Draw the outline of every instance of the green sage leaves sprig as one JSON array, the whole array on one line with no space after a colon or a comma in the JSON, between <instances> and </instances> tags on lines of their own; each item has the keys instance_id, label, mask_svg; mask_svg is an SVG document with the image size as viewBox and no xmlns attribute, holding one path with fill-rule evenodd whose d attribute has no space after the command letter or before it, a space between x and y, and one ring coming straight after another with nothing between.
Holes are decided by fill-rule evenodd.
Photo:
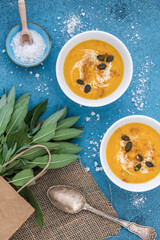
<instances>
[{"instance_id":1,"label":"green sage leaves sprig","mask_svg":"<svg viewBox=\"0 0 160 240\"><path fill-rule=\"evenodd\" d=\"M67 113L67 109L66 105L63 109L59 109L49 117L43 121L39 121L39 119L46 109L48 101L48 99L38 104L30 110L28 112L28 108L30 97L29 92L23 95L15 101L15 87L13 87L9 93L7 92L0 98L0 175L4 177L9 182L17 187L21 187L35 176L37 172L40 172L46 165L48 160L48 156L45 149L35 148L25 153L19 158L4 168L2 165L10 160L14 156L29 147L37 144L41 144L47 147L50 151L52 156L50 165L49 165L48 169L52 169L61 168L69 164L78 159L79 155L76 154L81 151L82 148L70 142L75 138L80 138L83 128L74 125L79 119L79 117L66 117ZM43 215L36 199L32 192L27 188L25 188L22 194L31 204L36 209L36 220L38 225L42 228L43 226ZM35 184L34 180L30 185Z\"/></svg>"}]
</instances>

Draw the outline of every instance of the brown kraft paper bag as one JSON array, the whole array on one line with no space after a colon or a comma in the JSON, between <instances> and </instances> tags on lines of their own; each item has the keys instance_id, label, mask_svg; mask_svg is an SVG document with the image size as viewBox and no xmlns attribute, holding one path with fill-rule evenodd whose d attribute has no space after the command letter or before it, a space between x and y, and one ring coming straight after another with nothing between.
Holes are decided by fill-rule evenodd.
<instances>
[{"instance_id":1,"label":"brown kraft paper bag","mask_svg":"<svg viewBox=\"0 0 160 240\"><path fill-rule=\"evenodd\" d=\"M11 186L3 177L0 177L0 240L8 240L21 226L29 217L33 214L34 210L29 203L22 198Z\"/></svg>"},{"instance_id":2,"label":"brown kraft paper bag","mask_svg":"<svg viewBox=\"0 0 160 240\"><path fill-rule=\"evenodd\" d=\"M21 226L32 214L34 210L28 202L17 193L21 191L21 190L31 183L32 181L37 179L43 175L43 174L47 169L51 161L51 154L47 147L43 145L37 144L25 150L18 154L9 161L2 166L6 166L31 149L36 148L43 148L47 151L49 158L48 162L43 170L36 176L35 176L25 184L16 192L12 186L2 177L0 175L0 240L8 240Z\"/></svg>"}]
</instances>

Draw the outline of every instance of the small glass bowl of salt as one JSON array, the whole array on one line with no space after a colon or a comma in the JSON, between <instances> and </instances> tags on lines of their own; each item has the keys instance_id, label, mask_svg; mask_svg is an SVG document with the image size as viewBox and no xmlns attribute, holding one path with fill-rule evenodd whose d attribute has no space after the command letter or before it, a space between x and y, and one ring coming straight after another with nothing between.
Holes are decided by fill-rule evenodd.
<instances>
[{"instance_id":1,"label":"small glass bowl of salt","mask_svg":"<svg viewBox=\"0 0 160 240\"><path fill-rule=\"evenodd\" d=\"M18 24L11 29L7 36L5 44L6 46L6 51L11 60L15 63L23 67L33 67L38 65L44 61L48 56L50 52L51 48L51 40L49 35L47 32L43 27L36 23L30 22L28 22L27 25L32 37L33 42L31 45L27 42L24 43L22 47L21 42L21 41L20 37L22 28L22 24Z\"/></svg>"}]
</instances>

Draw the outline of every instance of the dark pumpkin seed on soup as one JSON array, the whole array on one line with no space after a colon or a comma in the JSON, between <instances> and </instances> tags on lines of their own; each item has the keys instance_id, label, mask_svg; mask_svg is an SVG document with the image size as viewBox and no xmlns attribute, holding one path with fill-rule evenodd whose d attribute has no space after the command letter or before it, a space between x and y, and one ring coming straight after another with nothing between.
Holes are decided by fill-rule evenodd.
<instances>
[{"instance_id":1,"label":"dark pumpkin seed on soup","mask_svg":"<svg viewBox=\"0 0 160 240\"><path fill-rule=\"evenodd\" d=\"M100 70L105 70L107 66L105 65L107 64L100 64L96 67Z\"/></svg>"},{"instance_id":2,"label":"dark pumpkin seed on soup","mask_svg":"<svg viewBox=\"0 0 160 240\"><path fill-rule=\"evenodd\" d=\"M105 60L105 56L103 55L98 55L97 58L98 60L103 61Z\"/></svg>"},{"instance_id":3,"label":"dark pumpkin seed on soup","mask_svg":"<svg viewBox=\"0 0 160 240\"><path fill-rule=\"evenodd\" d=\"M85 94L86 93L89 93L91 90L91 85L89 84L87 84L84 89Z\"/></svg>"},{"instance_id":4,"label":"dark pumpkin seed on soup","mask_svg":"<svg viewBox=\"0 0 160 240\"><path fill-rule=\"evenodd\" d=\"M154 164L152 162L148 161L145 162L145 163L147 167L154 167Z\"/></svg>"},{"instance_id":5,"label":"dark pumpkin seed on soup","mask_svg":"<svg viewBox=\"0 0 160 240\"><path fill-rule=\"evenodd\" d=\"M141 168L141 164L139 164L135 166L134 169L135 171L139 171Z\"/></svg>"},{"instance_id":6,"label":"dark pumpkin seed on soup","mask_svg":"<svg viewBox=\"0 0 160 240\"><path fill-rule=\"evenodd\" d=\"M78 79L77 82L78 84L83 85L84 85L84 81L82 79Z\"/></svg>"},{"instance_id":7,"label":"dark pumpkin seed on soup","mask_svg":"<svg viewBox=\"0 0 160 240\"><path fill-rule=\"evenodd\" d=\"M112 62L114 58L114 56L113 55L109 55L106 60L106 62Z\"/></svg>"},{"instance_id":8,"label":"dark pumpkin seed on soup","mask_svg":"<svg viewBox=\"0 0 160 240\"><path fill-rule=\"evenodd\" d=\"M129 152L131 150L132 146L132 142L128 142L125 147L126 152Z\"/></svg>"},{"instance_id":9,"label":"dark pumpkin seed on soup","mask_svg":"<svg viewBox=\"0 0 160 240\"><path fill-rule=\"evenodd\" d=\"M139 161L143 161L143 158L139 153L136 157L137 160Z\"/></svg>"},{"instance_id":10,"label":"dark pumpkin seed on soup","mask_svg":"<svg viewBox=\"0 0 160 240\"><path fill-rule=\"evenodd\" d=\"M122 138L122 140L127 141L131 140L130 139L128 136L124 135L120 138Z\"/></svg>"}]
</instances>

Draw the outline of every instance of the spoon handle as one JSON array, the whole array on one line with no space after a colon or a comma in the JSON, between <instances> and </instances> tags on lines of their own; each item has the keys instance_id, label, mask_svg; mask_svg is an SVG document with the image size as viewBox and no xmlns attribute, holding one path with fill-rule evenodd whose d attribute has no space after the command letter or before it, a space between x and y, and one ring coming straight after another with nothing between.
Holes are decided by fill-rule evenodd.
<instances>
[{"instance_id":1,"label":"spoon handle","mask_svg":"<svg viewBox=\"0 0 160 240\"><path fill-rule=\"evenodd\" d=\"M19 0L18 3L20 16L22 24L22 30L27 30L28 29L27 26L26 14L26 10L25 1L23 0Z\"/></svg>"},{"instance_id":2,"label":"spoon handle","mask_svg":"<svg viewBox=\"0 0 160 240\"><path fill-rule=\"evenodd\" d=\"M137 235L143 239L144 240L155 240L157 235L154 229L150 227L144 226L139 225L135 223L122 220L119 219L101 211L97 209L96 209L88 204L86 204L84 208L84 210L87 210L98 215L99 215L120 225L127 229L131 232Z\"/></svg>"}]
</instances>

